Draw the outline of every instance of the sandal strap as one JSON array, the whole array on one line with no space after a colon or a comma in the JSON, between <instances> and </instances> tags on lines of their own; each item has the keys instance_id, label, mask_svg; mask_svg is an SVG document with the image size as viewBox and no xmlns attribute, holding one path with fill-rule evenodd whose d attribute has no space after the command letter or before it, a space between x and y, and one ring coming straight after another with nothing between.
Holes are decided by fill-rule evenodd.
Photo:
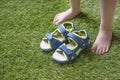
<instances>
[{"instance_id":1,"label":"sandal strap","mask_svg":"<svg viewBox=\"0 0 120 80\"><path fill-rule=\"evenodd\" d=\"M64 51L64 52L70 62L72 59L72 57L77 58L77 57L74 51L73 51L69 49L63 44L59 47L59 48Z\"/></svg>"},{"instance_id":2,"label":"sandal strap","mask_svg":"<svg viewBox=\"0 0 120 80\"><path fill-rule=\"evenodd\" d=\"M59 31L60 30L64 37L67 37L67 35L69 32L68 31L64 29L62 24L61 24L59 25L58 26Z\"/></svg>"},{"instance_id":3,"label":"sandal strap","mask_svg":"<svg viewBox=\"0 0 120 80\"><path fill-rule=\"evenodd\" d=\"M55 49L59 47L59 45L61 45L63 43L53 38L51 34L47 33L46 32L45 36L50 42L52 49Z\"/></svg>"},{"instance_id":4,"label":"sandal strap","mask_svg":"<svg viewBox=\"0 0 120 80\"><path fill-rule=\"evenodd\" d=\"M64 37L67 37L67 34L70 32L64 29L66 28L62 27L65 25L61 24L59 25L58 26L59 31L60 30ZM73 23L69 22L70 25L71 23L72 29L73 30L80 30L77 28L76 27Z\"/></svg>"},{"instance_id":5,"label":"sandal strap","mask_svg":"<svg viewBox=\"0 0 120 80\"><path fill-rule=\"evenodd\" d=\"M69 36L67 37L70 37L76 41L79 45L78 46L83 49L87 47L88 47L89 43L89 38L88 37L85 39L83 39L70 32L71 33L66 34Z\"/></svg>"}]
</instances>

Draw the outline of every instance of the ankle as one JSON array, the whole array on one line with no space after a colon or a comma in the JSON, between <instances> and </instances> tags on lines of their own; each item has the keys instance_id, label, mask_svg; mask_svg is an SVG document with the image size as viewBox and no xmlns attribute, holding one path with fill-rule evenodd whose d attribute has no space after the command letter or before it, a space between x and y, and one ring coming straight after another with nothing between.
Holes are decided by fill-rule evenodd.
<instances>
[{"instance_id":1,"label":"ankle","mask_svg":"<svg viewBox=\"0 0 120 80\"><path fill-rule=\"evenodd\" d=\"M112 32L112 28L105 28L107 27L103 28L101 28L101 26L99 30L101 31Z\"/></svg>"},{"instance_id":2,"label":"ankle","mask_svg":"<svg viewBox=\"0 0 120 80\"><path fill-rule=\"evenodd\" d=\"M112 25L100 25L99 29L103 31L112 31Z\"/></svg>"},{"instance_id":3,"label":"ankle","mask_svg":"<svg viewBox=\"0 0 120 80\"><path fill-rule=\"evenodd\" d=\"M76 14L80 13L80 8L76 9L71 8L69 9L73 12L72 13Z\"/></svg>"},{"instance_id":4,"label":"ankle","mask_svg":"<svg viewBox=\"0 0 120 80\"><path fill-rule=\"evenodd\" d=\"M108 31L112 31L112 23L107 23L106 21L106 23L101 21L100 28L100 30Z\"/></svg>"}]
</instances>

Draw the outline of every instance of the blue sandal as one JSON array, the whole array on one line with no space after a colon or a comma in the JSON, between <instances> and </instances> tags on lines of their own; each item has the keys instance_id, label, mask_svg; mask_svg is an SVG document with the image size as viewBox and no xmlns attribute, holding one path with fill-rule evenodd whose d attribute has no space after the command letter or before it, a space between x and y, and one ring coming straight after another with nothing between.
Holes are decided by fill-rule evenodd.
<instances>
[{"instance_id":1,"label":"blue sandal","mask_svg":"<svg viewBox=\"0 0 120 80\"><path fill-rule=\"evenodd\" d=\"M40 44L40 48L44 51L48 51L57 49L60 45L66 41L67 41L67 34L72 31L76 29L75 25L73 23L69 22L65 22L62 24L58 25L58 28L54 31L51 33L49 33L45 34L45 36L42 40Z\"/></svg>"},{"instance_id":2,"label":"blue sandal","mask_svg":"<svg viewBox=\"0 0 120 80\"><path fill-rule=\"evenodd\" d=\"M87 31L83 30L76 30L78 31L69 32L67 36L68 36L68 44L65 44L65 43L60 46L56 50L52 56L52 57L55 61L59 63L63 63L70 62L77 58L80 53L87 48L88 48L88 47L90 43L90 39L88 34Z\"/></svg>"}]
</instances>

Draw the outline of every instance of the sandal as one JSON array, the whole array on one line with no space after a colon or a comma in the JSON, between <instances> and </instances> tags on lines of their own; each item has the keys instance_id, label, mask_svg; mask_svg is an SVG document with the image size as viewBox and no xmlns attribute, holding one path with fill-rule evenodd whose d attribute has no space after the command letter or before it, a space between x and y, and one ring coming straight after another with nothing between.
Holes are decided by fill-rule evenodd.
<instances>
[{"instance_id":1,"label":"sandal","mask_svg":"<svg viewBox=\"0 0 120 80\"><path fill-rule=\"evenodd\" d=\"M67 34L72 31L76 29L75 25L73 23L69 22L65 22L62 24L58 25L58 28L54 31L51 33L49 33L45 34L45 36L42 40L40 44L40 48L44 51L48 51L57 49L60 45L66 41L67 41Z\"/></svg>"},{"instance_id":2,"label":"sandal","mask_svg":"<svg viewBox=\"0 0 120 80\"><path fill-rule=\"evenodd\" d=\"M88 48L88 47L90 43L90 39L88 34L87 31L83 30L76 30L78 31L69 32L67 36L68 36L68 44L63 43L61 46L60 45L58 49L56 49L56 50L52 56L52 57L56 62L61 63L70 62L77 58L79 54L87 48Z\"/></svg>"}]
</instances>

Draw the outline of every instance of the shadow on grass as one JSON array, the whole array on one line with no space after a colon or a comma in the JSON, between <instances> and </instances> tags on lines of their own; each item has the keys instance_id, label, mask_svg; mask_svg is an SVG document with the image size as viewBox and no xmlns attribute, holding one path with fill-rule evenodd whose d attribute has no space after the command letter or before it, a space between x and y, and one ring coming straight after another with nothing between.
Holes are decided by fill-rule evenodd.
<instances>
[{"instance_id":1,"label":"shadow on grass","mask_svg":"<svg viewBox=\"0 0 120 80\"><path fill-rule=\"evenodd\" d=\"M81 12L79 15L76 16L75 18L80 19L84 21L84 23L86 23L86 24L91 24L94 25L94 26L92 26L93 28L98 28L98 27L96 27L97 26L99 25L99 20L97 20L97 18L93 16L90 16L87 13ZM94 27L95 26L95 27Z\"/></svg>"},{"instance_id":2,"label":"shadow on grass","mask_svg":"<svg viewBox=\"0 0 120 80\"><path fill-rule=\"evenodd\" d=\"M113 33L112 36L112 43L110 44L118 46L120 43L120 37L118 33Z\"/></svg>"},{"instance_id":3,"label":"shadow on grass","mask_svg":"<svg viewBox=\"0 0 120 80\"><path fill-rule=\"evenodd\" d=\"M120 41L120 37L115 34L116 33L113 33L112 38L112 42L114 42L118 41L119 42Z\"/></svg>"}]
</instances>

